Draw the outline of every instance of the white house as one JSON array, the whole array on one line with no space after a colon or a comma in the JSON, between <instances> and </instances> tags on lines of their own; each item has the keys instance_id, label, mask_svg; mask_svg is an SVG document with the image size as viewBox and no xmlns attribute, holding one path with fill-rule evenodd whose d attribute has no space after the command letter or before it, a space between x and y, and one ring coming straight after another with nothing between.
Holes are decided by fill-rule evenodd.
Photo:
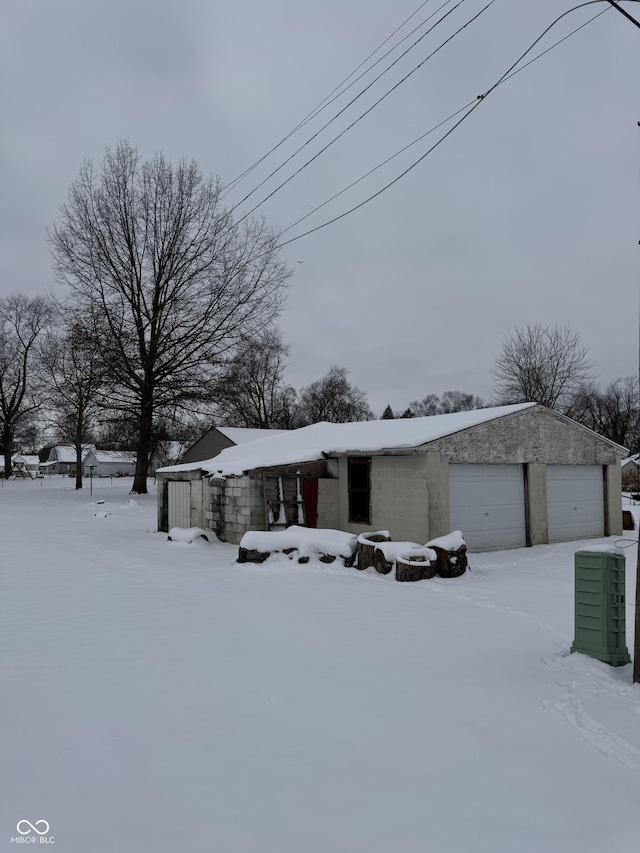
<instances>
[{"instance_id":1,"label":"white house","mask_svg":"<svg viewBox=\"0 0 640 853\"><path fill-rule=\"evenodd\" d=\"M99 450L93 447L87 454L83 461L84 476L105 477L112 476L131 476L135 473L136 459L135 451L121 451Z\"/></svg>"}]
</instances>

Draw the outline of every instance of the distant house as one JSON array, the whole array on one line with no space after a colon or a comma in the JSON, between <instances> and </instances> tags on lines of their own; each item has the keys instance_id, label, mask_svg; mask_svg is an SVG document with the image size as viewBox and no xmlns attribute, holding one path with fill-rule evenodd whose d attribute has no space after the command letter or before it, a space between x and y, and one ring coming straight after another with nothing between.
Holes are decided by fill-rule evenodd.
<instances>
[{"instance_id":1,"label":"distant house","mask_svg":"<svg viewBox=\"0 0 640 853\"><path fill-rule=\"evenodd\" d=\"M68 475L75 474L76 470L76 450L74 446L66 445L59 445L51 448L46 464L41 467L42 471L46 470L47 474L59 474ZM93 448L93 445L87 445L83 447L82 459Z\"/></svg>"},{"instance_id":2,"label":"distant house","mask_svg":"<svg viewBox=\"0 0 640 853\"><path fill-rule=\"evenodd\" d=\"M135 473L136 459L135 451L121 451L99 450L93 447L86 455L83 461L84 476L104 477L113 476L130 476Z\"/></svg>"},{"instance_id":3,"label":"distant house","mask_svg":"<svg viewBox=\"0 0 640 853\"><path fill-rule=\"evenodd\" d=\"M640 454L637 453L626 458L621 461L621 466L622 482L623 488L630 489L638 491L640 487Z\"/></svg>"},{"instance_id":4,"label":"distant house","mask_svg":"<svg viewBox=\"0 0 640 853\"><path fill-rule=\"evenodd\" d=\"M216 457L222 450L249 442L273 436L286 431L280 430L227 427L211 427L197 441L186 450L181 459L182 464L202 461Z\"/></svg>"},{"instance_id":5,"label":"distant house","mask_svg":"<svg viewBox=\"0 0 640 853\"><path fill-rule=\"evenodd\" d=\"M461 529L470 550L478 551L518 547L621 534L621 460L628 450L566 417L533 402L429 417L341 424L321 423L226 449L213 458L167 468L157 472L158 528L197 527L213 529L222 540L238 543L246 530L266 530L284 519L290 524L339 529L357 534L387 529L394 540L423 542Z\"/></svg>"}]
</instances>

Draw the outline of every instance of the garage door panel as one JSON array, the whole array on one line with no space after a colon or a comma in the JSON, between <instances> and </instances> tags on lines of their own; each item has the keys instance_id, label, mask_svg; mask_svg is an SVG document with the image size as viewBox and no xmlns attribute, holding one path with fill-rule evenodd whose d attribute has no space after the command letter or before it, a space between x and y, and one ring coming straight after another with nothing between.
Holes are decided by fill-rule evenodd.
<instances>
[{"instance_id":1,"label":"garage door panel","mask_svg":"<svg viewBox=\"0 0 640 853\"><path fill-rule=\"evenodd\" d=\"M489 550L503 548L526 546L526 529L523 469L521 465L450 464L450 528L461 530L470 550Z\"/></svg>"},{"instance_id":2,"label":"garage door panel","mask_svg":"<svg viewBox=\"0 0 640 853\"><path fill-rule=\"evenodd\" d=\"M547 470L547 502L549 541L570 541L576 539L605 536L604 476L602 466L558 465L548 465Z\"/></svg>"}]
</instances>

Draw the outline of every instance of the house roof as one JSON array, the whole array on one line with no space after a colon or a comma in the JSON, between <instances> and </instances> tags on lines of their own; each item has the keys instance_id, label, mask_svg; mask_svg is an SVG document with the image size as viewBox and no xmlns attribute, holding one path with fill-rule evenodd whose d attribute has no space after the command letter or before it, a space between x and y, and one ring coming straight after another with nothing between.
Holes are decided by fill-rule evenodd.
<instances>
[{"instance_id":1,"label":"house roof","mask_svg":"<svg viewBox=\"0 0 640 853\"><path fill-rule=\"evenodd\" d=\"M225 476L238 475L254 469L316 461L329 456L353 452L379 452L414 448L466 429L538 405L535 403L520 404L418 418L394 419L338 424L324 422L259 440L240 446L227 448L213 459L158 469L162 472L169 471L203 470L210 474Z\"/></svg>"},{"instance_id":2,"label":"house roof","mask_svg":"<svg viewBox=\"0 0 640 853\"><path fill-rule=\"evenodd\" d=\"M49 461L57 461L63 463L76 463L76 450L74 446L64 446L60 445L52 448L49 455ZM94 445L85 445L82 449L82 459L84 459L90 450L94 449Z\"/></svg>"},{"instance_id":3,"label":"house roof","mask_svg":"<svg viewBox=\"0 0 640 853\"><path fill-rule=\"evenodd\" d=\"M136 454L132 451L117 451L92 449L92 455L98 463L136 463Z\"/></svg>"},{"instance_id":4,"label":"house roof","mask_svg":"<svg viewBox=\"0 0 640 853\"><path fill-rule=\"evenodd\" d=\"M254 441L267 437L272 437L273 435L287 431L283 430L267 429L247 428L225 427L217 427L218 431L221 433L236 445Z\"/></svg>"}]
</instances>

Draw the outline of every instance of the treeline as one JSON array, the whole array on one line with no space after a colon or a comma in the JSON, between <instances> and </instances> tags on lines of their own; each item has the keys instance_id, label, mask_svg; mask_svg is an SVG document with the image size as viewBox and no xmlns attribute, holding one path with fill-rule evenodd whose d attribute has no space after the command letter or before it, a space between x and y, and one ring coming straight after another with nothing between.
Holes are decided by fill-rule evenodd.
<instances>
[{"instance_id":1,"label":"treeline","mask_svg":"<svg viewBox=\"0 0 640 853\"><path fill-rule=\"evenodd\" d=\"M80 462L83 446L90 442L106 448L136 450L137 463L132 492L145 493L150 460L163 441L193 441L210 423L261 428L294 428L321 421L343 422L374 419L365 393L348 381L348 369L334 364L323 377L298 390L286 383L284 374L289 351L276 327L291 271L278 257L278 240L262 219L234 219L223 203L223 189L217 179L205 177L195 162L184 160L173 166L161 153L146 162L127 141L107 150L99 165L85 161L49 234L54 268L61 295L31 298L18 293L0 299L0 439L5 478L10 475L13 452L41 447L47 442L70 444L76 448L77 488L82 486ZM561 411L619 443L637 449L638 426L635 379L618 379L602 392L595 385L586 353L575 332L531 324L508 333L495 365L495 403L534 400ZM447 391L440 397L430 394L409 404L400 417L418 417L484 407L482 399L462 391ZM389 405L382 417L397 417Z\"/></svg>"}]
</instances>

